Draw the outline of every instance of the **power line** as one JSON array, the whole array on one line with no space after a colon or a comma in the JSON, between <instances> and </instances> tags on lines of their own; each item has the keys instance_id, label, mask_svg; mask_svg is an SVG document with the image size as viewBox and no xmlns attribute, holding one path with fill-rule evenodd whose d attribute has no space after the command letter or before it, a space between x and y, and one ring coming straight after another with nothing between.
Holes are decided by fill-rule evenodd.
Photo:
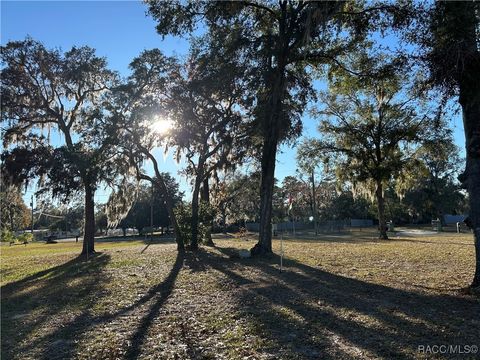
<instances>
[{"instance_id":1,"label":"power line","mask_svg":"<svg viewBox=\"0 0 480 360\"><path fill-rule=\"evenodd\" d=\"M43 216L54 218L62 219L66 216L61 216L49 214L47 213L41 212L39 216L39 219L42 215Z\"/></svg>"}]
</instances>

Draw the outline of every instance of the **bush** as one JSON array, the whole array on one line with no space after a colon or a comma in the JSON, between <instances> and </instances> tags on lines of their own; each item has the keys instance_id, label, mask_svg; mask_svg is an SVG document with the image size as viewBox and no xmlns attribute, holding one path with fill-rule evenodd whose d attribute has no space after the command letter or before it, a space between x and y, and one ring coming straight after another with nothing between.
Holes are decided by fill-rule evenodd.
<instances>
[{"instance_id":1,"label":"bush","mask_svg":"<svg viewBox=\"0 0 480 360\"><path fill-rule=\"evenodd\" d=\"M192 232L191 230L192 212L191 204L180 204L175 208L175 212L179 228L181 232L181 236L185 244L189 245L191 240ZM210 204L203 202L200 203L199 213L198 236L199 243L205 242L206 238L207 232L211 226L211 220L214 216L214 212L213 208Z\"/></svg>"},{"instance_id":2,"label":"bush","mask_svg":"<svg viewBox=\"0 0 480 360\"><path fill-rule=\"evenodd\" d=\"M2 229L1 234L1 238L0 240L3 242L13 242L15 241L15 237L13 233L10 230L6 229Z\"/></svg>"},{"instance_id":3,"label":"bush","mask_svg":"<svg viewBox=\"0 0 480 360\"><path fill-rule=\"evenodd\" d=\"M17 240L22 243L29 242L33 241L34 238L32 233L23 233L17 237Z\"/></svg>"},{"instance_id":4,"label":"bush","mask_svg":"<svg viewBox=\"0 0 480 360\"><path fill-rule=\"evenodd\" d=\"M26 242L30 242L32 241L34 237L31 233L23 233L17 236L13 235L15 234L9 230L5 229L4 228L1 232L1 241L4 242L10 242L8 243L17 242L23 243Z\"/></svg>"}]
</instances>

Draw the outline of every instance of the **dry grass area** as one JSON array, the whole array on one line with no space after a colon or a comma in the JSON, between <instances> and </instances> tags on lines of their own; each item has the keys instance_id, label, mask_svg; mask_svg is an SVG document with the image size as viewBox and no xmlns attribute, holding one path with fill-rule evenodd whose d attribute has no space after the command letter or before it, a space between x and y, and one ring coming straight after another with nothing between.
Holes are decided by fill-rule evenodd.
<instances>
[{"instance_id":1,"label":"dry grass area","mask_svg":"<svg viewBox=\"0 0 480 360\"><path fill-rule=\"evenodd\" d=\"M473 276L474 249L472 236L468 234L443 234L432 236L409 237L378 241L367 231L349 234L335 234L318 238L291 239L287 235L282 247L285 251L284 268L280 273L278 256L262 259L230 259L238 248L250 248L255 242L236 239L216 239L217 248L203 248L197 253L177 254L173 243L146 244L140 241L98 243L98 254L88 260L78 257L81 244L69 243L2 246L2 303L2 359L329 359L426 358L418 349L418 345L480 345L480 296L463 291ZM435 354L427 358L477 358L478 354ZM279 254L280 242L276 239L274 249Z\"/></svg>"}]
</instances>

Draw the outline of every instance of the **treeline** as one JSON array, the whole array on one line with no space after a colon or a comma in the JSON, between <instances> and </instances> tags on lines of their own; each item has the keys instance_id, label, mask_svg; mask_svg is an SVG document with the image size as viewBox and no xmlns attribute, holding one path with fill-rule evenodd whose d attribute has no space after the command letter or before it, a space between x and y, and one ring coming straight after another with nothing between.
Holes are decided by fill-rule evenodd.
<instances>
[{"instance_id":1,"label":"treeline","mask_svg":"<svg viewBox=\"0 0 480 360\"><path fill-rule=\"evenodd\" d=\"M282 182L275 181L273 200L272 222L276 223L295 220L307 223L315 221L324 222L331 220L370 219L377 221L377 203L357 194L354 194L349 186L341 186L329 177L312 183L310 176L299 175L285 177ZM448 172L442 176L430 172L421 174L416 180L414 185L399 198L393 183L385 189L385 217L396 224L426 224L437 218L442 219L445 214L459 215L468 214L468 203L465 192L455 178L455 173ZM212 204L215 210L215 231L235 230L245 226L245 222L260 222L259 194L260 174L256 172L251 174L239 174L229 176L214 187L212 195ZM325 174L319 173L318 178L325 177Z\"/></svg>"},{"instance_id":2,"label":"treeline","mask_svg":"<svg viewBox=\"0 0 480 360\"><path fill-rule=\"evenodd\" d=\"M31 209L26 206L20 192L10 188L11 192L0 192L2 209L1 228L11 232L32 230L32 224L34 230L45 230L51 232L82 232L84 225L84 208L82 202L72 201L68 204L57 204L38 201L32 217ZM140 235L153 226L156 229L160 229L165 233L169 232L170 221L163 197L157 188L141 183L138 187L135 199L126 216L115 226L122 230L125 236L127 229L135 229ZM108 229L113 227L108 224L107 208L105 203L96 203L95 224L96 235L106 235ZM180 192L178 183L167 173L162 173L167 185L168 192L177 207L181 204L184 194Z\"/></svg>"}]
</instances>

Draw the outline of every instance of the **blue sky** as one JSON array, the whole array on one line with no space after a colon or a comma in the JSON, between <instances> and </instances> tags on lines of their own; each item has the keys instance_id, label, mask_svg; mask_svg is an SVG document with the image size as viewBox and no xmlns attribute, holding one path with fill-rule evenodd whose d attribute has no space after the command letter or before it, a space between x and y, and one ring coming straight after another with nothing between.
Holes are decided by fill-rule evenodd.
<instances>
[{"instance_id":1,"label":"blue sky","mask_svg":"<svg viewBox=\"0 0 480 360\"><path fill-rule=\"evenodd\" d=\"M4 44L10 40L22 40L28 35L50 47L59 47L66 51L74 45L87 45L96 49L98 55L107 57L110 68L118 71L123 75L127 75L129 62L144 49L158 48L168 55L181 55L187 52L188 44L185 39L168 37L163 40L155 31L155 21L146 15L146 5L137 1L1 1L1 43ZM294 175L296 169L295 150L283 145L278 157L276 172L276 177L281 180L288 175ZM157 151L162 170L176 175L179 168L170 156L164 159L162 151ZM456 142L463 150L464 144L463 129L460 116L452 119L451 125L454 129ZM316 122L308 116L304 116L304 135L316 136ZM104 203L107 199L108 193L101 190L97 192L96 201ZM190 194L190 185L182 178L177 176L183 191Z\"/></svg>"}]
</instances>

